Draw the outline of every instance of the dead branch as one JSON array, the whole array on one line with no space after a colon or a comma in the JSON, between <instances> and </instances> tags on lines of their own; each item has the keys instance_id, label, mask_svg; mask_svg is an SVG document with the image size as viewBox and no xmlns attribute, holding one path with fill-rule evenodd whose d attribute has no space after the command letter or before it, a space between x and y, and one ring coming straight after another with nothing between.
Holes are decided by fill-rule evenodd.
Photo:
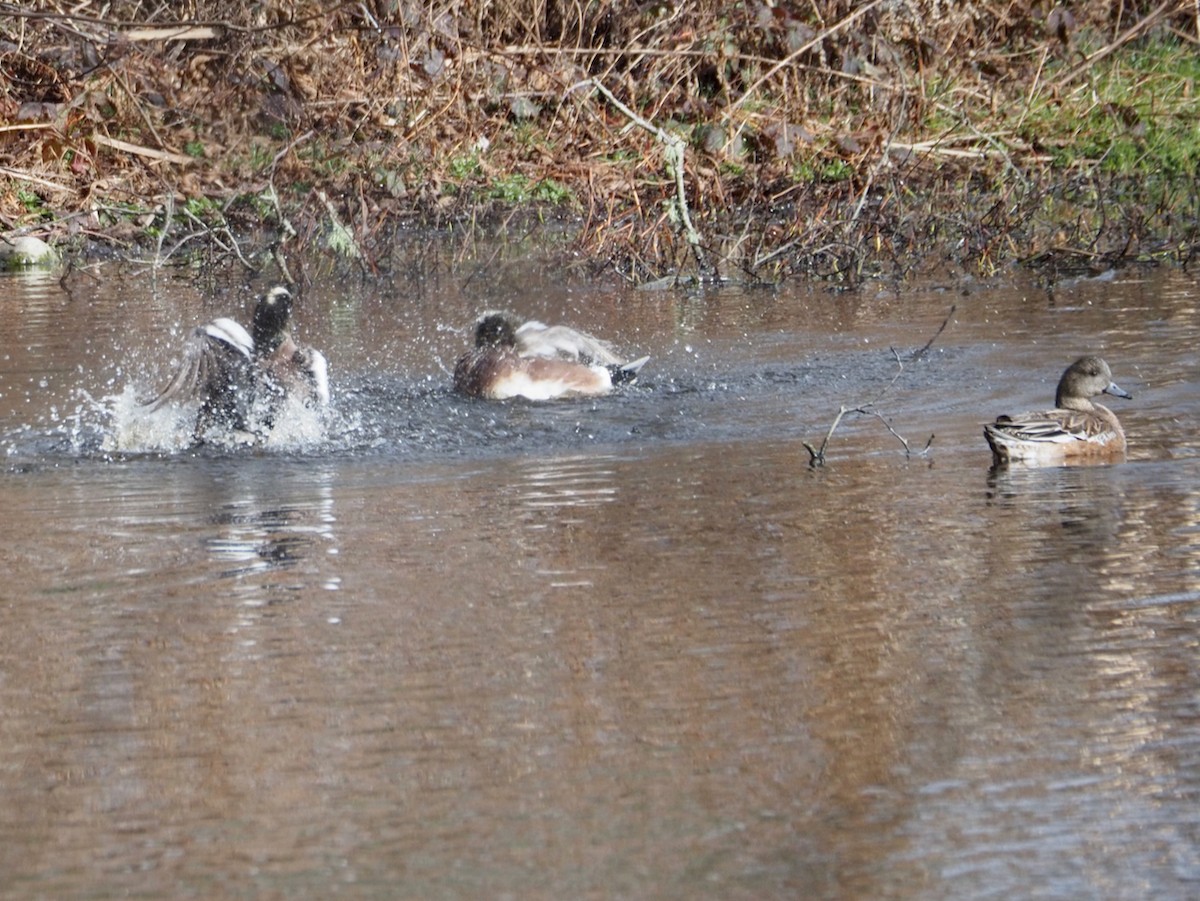
<instances>
[{"instance_id":1,"label":"dead branch","mask_svg":"<svg viewBox=\"0 0 1200 901\"><path fill-rule=\"evenodd\" d=\"M809 466L815 468L823 465L826 461L826 451L831 438L845 416L851 413L867 416L872 416L879 420L892 435L902 444L906 457L911 457L912 451L909 441L895 429L887 418L876 409L876 405L893 388L904 372L904 361L893 346L890 350L897 365L897 371L890 381L870 400L864 403L852 405L841 405L819 447L815 449L809 442L801 442L810 455ZM945 331L956 310L956 305L952 305L945 318L928 342L908 357L910 362L920 360L929 350L938 337ZM919 454L924 456L929 451L935 436L932 433Z\"/></svg>"},{"instance_id":2,"label":"dead branch","mask_svg":"<svg viewBox=\"0 0 1200 901\"><path fill-rule=\"evenodd\" d=\"M956 305L952 305L947 315L939 327L924 346L911 355L910 361L915 361L921 359L929 350L940 335L944 332L956 310Z\"/></svg>"}]
</instances>

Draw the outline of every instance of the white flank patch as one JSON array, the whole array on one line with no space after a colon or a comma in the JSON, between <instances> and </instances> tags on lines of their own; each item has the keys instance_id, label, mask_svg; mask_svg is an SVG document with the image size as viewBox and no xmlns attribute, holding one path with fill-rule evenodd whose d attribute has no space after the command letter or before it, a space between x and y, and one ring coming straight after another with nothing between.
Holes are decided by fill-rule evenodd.
<instances>
[{"instance_id":1,"label":"white flank patch","mask_svg":"<svg viewBox=\"0 0 1200 901\"><path fill-rule=\"evenodd\" d=\"M535 401L550 400L573 395L594 395L603 394L612 388L611 374L603 365L586 367L600 378L599 388L582 387L578 380L543 377L531 377L527 372L515 372L497 380L489 394L493 399L501 400L516 397L522 397Z\"/></svg>"}]
</instances>

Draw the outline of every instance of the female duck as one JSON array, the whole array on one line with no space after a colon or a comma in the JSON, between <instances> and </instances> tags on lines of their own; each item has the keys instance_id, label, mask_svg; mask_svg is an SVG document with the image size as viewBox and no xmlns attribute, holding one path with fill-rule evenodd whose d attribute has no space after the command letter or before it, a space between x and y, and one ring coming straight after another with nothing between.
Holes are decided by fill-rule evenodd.
<instances>
[{"instance_id":1,"label":"female duck","mask_svg":"<svg viewBox=\"0 0 1200 901\"><path fill-rule=\"evenodd\" d=\"M1107 394L1127 399L1133 397L1114 383L1109 366L1097 356L1084 356L1067 367L1058 385L1055 410L1000 417L983 429L997 464L1018 461L1034 463L1059 463L1088 460L1103 461L1123 458L1127 440L1117 417L1107 407L1093 402L1092 397Z\"/></svg>"},{"instance_id":2,"label":"female duck","mask_svg":"<svg viewBox=\"0 0 1200 901\"><path fill-rule=\"evenodd\" d=\"M195 329L186 342L183 361L168 384L155 396L143 403L151 412L169 404L199 403L193 438L199 442L212 432L252 432L259 436L270 430L285 400L294 396L307 405L326 405L329 401L327 361L319 351L296 344L289 331L293 299L287 287L275 286L257 300L250 332L232 319L222 317Z\"/></svg>"},{"instance_id":3,"label":"female duck","mask_svg":"<svg viewBox=\"0 0 1200 901\"><path fill-rule=\"evenodd\" d=\"M549 326L536 321L521 322L508 313L487 312L476 321L475 347L458 360L454 375L455 390L468 396L499 400L520 396L530 400L544 400L574 396L595 396L609 393L615 385L633 383L649 356L627 363L608 343L582 332L563 326Z\"/></svg>"}]
</instances>

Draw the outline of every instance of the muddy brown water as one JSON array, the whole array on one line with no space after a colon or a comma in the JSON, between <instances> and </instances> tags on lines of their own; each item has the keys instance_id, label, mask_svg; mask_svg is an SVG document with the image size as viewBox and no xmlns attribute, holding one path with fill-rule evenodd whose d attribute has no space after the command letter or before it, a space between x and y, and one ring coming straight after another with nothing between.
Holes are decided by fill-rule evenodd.
<instances>
[{"instance_id":1,"label":"muddy brown water","mask_svg":"<svg viewBox=\"0 0 1200 901\"><path fill-rule=\"evenodd\" d=\"M248 291L115 267L76 280L70 298L50 279L4 277L0 327L0 873L7 897L732 898L1188 898L1200 895L1200 284L1183 272L1130 272L1060 284L1052 294L1030 281L693 294L563 286L553 272L507 263L485 277L431 277L400 285L318 282L299 302L302 334L330 357L336 412L319 430L260 451L181 450L132 428L122 398L160 378L188 326L249 307ZM462 401L446 385L472 315L491 306L577 323L653 358L640 385L615 397L539 406ZM1132 401L1113 400L1130 436L1129 460L1121 465L992 472L980 425L997 414L1049 405L1060 370L1082 351L1103 352ZM826 468L811 471L802 441L819 442L841 404L870 401L898 374L893 348L906 365L877 408L923 456L910 457L877 419L850 416L833 436ZM906 358L933 335L954 303L955 317L922 361Z\"/></svg>"}]
</instances>

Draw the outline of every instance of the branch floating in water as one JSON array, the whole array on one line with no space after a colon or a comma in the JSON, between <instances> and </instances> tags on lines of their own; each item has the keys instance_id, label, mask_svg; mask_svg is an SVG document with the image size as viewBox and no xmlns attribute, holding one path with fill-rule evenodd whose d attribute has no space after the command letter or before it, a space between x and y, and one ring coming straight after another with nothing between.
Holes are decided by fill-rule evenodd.
<instances>
[{"instance_id":1,"label":"branch floating in water","mask_svg":"<svg viewBox=\"0 0 1200 901\"><path fill-rule=\"evenodd\" d=\"M893 346L890 350L897 365L897 372L873 399L865 403L854 405L841 405L838 412L818 448L814 448L809 442L801 442L810 455L809 465L813 468L821 466L826 462L826 451L831 438L845 416L850 413L873 416L883 423L889 432L900 441L904 448L906 457L910 457L913 452L908 440L896 430L885 416L875 409L876 404L889 392L903 374L905 364ZM952 305L944 320L926 344L912 354L909 359L913 361L922 359L947 327L956 311L956 305ZM935 437L932 433L919 454L924 455L928 453Z\"/></svg>"}]
</instances>

